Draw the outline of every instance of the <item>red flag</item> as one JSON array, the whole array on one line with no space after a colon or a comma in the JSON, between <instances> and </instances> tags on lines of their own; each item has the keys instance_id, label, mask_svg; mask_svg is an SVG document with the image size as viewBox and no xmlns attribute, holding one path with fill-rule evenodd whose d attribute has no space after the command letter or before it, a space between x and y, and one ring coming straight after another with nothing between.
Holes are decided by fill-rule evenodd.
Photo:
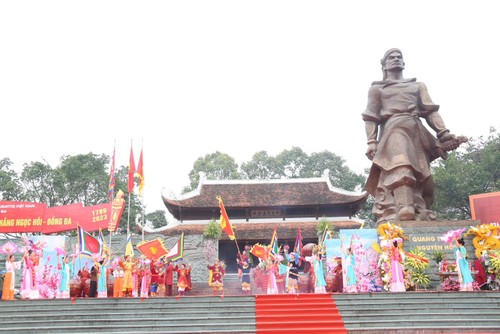
<instances>
[{"instance_id":1,"label":"red flag","mask_svg":"<svg viewBox=\"0 0 500 334\"><path fill-rule=\"evenodd\" d=\"M113 201L115 184L116 173L115 170L115 155L116 145L114 148L111 164L110 171L110 175L109 188L108 193L110 202L112 202Z\"/></svg>"},{"instance_id":2,"label":"red flag","mask_svg":"<svg viewBox=\"0 0 500 334\"><path fill-rule=\"evenodd\" d=\"M172 261L175 261L183 258L184 250L184 233L183 231L180 237L173 247L169 250L167 256L166 254L165 259Z\"/></svg>"},{"instance_id":3,"label":"red flag","mask_svg":"<svg viewBox=\"0 0 500 334\"><path fill-rule=\"evenodd\" d=\"M301 232L300 228L299 227L294 247L294 251L292 251L298 254L302 254L301 253L303 246Z\"/></svg>"},{"instance_id":4,"label":"red flag","mask_svg":"<svg viewBox=\"0 0 500 334\"><path fill-rule=\"evenodd\" d=\"M128 191L130 194L133 190L135 186L134 176L136 171L134 159L133 150L131 145L130 155L129 166L128 186Z\"/></svg>"},{"instance_id":5,"label":"red flag","mask_svg":"<svg viewBox=\"0 0 500 334\"><path fill-rule=\"evenodd\" d=\"M168 254L168 250L164 247L163 240L159 238L147 241L143 241L138 244L137 245L138 250L147 258L150 260L155 261L164 256Z\"/></svg>"},{"instance_id":6,"label":"red flag","mask_svg":"<svg viewBox=\"0 0 500 334\"><path fill-rule=\"evenodd\" d=\"M277 234L277 229L275 226L274 230L269 247L272 254L279 254L279 248Z\"/></svg>"},{"instance_id":7,"label":"red flag","mask_svg":"<svg viewBox=\"0 0 500 334\"><path fill-rule=\"evenodd\" d=\"M136 175L137 174L139 178L139 195L143 195L142 194L144 183L144 179L143 160L143 151L141 147L141 151L138 163Z\"/></svg>"},{"instance_id":8,"label":"red flag","mask_svg":"<svg viewBox=\"0 0 500 334\"><path fill-rule=\"evenodd\" d=\"M265 261L267 261L269 257L269 253L270 253L269 247L264 246L259 244L254 244L251 249L250 252L250 253L259 258Z\"/></svg>"},{"instance_id":9,"label":"red flag","mask_svg":"<svg viewBox=\"0 0 500 334\"><path fill-rule=\"evenodd\" d=\"M101 245L98 240L85 231L79 226L77 228L79 251L83 254L88 256L92 256L92 254L99 253L101 253Z\"/></svg>"},{"instance_id":10,"label":"red flag","mask_svg":"<svg viewBox=\"0 0 500 334\"><path fill-rule=\"evenodd\" d=\"M234 240L235 238L234 232L226 212L224 205L220 196L217 197L217 198L219 202L221 216L220 214L220 224L222 229L226 232L229 237L229 239Z\"/></svg>"}]
</instances>

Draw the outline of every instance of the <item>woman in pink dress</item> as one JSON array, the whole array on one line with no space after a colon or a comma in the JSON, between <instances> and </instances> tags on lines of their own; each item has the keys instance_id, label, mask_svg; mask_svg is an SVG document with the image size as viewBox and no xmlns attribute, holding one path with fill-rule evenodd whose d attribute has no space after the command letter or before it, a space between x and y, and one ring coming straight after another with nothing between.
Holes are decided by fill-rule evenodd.
<instances>
[{"instance_id":1,"label":"woman in pink dress","mask_svg":"<svg viewBox=\"0 0 500 334\"><path fill-rule=\"evenodd\" d=\"M35 252L30 249L24 257L24 267L22 280L21 285L21 297L24 299L37 299L40 297L37 285L37 275L36 271L38 264L39 259Z\"/></svg>"},{"instance_id":2,"label":"woman in pink dress","mask_svg":"<svg viewBox=\"0 0 500 334\"><path fill-rule=\"evenodd\" d=\"M406 290L404 281L403 268L402 264L404 259L401 251L399 247L398 240L394 240L391 250L391 281L390 292L405 292Z\"/></svg>"},{"instance_id":3,"label":"woman in pink dress","mask_svg":"<svg viewBox=\"0 0 500 334\"><path fill-rule=\"evenodd\" d=\"M276 263L270 262L270 263L267 267L268 279L267 294L277 294L279 293L277 284L276 280L276 276L278 273L278 266Z\"/></svg>"},{"instance_id":4,"label":"woman in pink dress","mask_svg":"<svg viewBox=\"0 0 500 334\"><path fill-rule=\"evenodd\" d=\"M140 293L140 297L143 298L148 298L149 294L150 282L151 277L150 264L149 260L143 262L140 269L141 278Z\"/></svg>"}]
</instances>

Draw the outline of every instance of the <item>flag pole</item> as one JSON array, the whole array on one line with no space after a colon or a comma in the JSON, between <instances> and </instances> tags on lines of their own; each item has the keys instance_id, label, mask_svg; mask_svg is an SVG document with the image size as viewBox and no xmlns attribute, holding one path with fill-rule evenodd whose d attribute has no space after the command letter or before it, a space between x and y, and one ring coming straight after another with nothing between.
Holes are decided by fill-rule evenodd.
<instances>
[{"instance_id":1,"label":"flag pole","mask_svg":"<svg viewBox=\"0 0 500 334\"><path fill-rule=\"evenodd\" d=\"M129 191L128 198L128 210L127 227L127 232L131 231L130 230L129 222L130 220L130 207L131 195Z\"/></svg>"},{"instance_id":2,"label":"flag pole","mask_svg":"<svg viewBox=\"0 0 500 334\"><path fill-rule=\"evenodd\" d=\"M145 220L145 211L144 198L142 197L142 227L142 241L144 241L144 236Z\"/></svg>"},{"instance_id":3,"label":"flag pole","mask_svg":"<svg viewBox=\"0 0 500 334\"><path fill-rule=\"evenodd\" d=\"M113 209L114 189L114 183L113 185L112 194L110 200L111 201L110 204L110 218L108 223L109 241L110 246L111 248L112 236L112 232L109 228L111 221L112 223ZM109 172L114 174L112 175L113 179L115 177L114 173L115 173L115 163L116 143L116 139L115 137L114 143L114 147L112 165L112 171Z\"/></svg>"}]
</instances>

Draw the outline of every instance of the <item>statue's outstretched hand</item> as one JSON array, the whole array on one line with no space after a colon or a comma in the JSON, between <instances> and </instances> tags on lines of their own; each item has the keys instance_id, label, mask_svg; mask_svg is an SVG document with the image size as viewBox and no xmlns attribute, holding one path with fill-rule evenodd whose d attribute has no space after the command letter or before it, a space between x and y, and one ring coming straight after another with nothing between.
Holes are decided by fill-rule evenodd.
<instances>
[{"instance_id":1,"label":"statue's outstretched hand","mask_svg":"<svg viewBox=\"0 0 500 334\"><path fill-rule=\"evenodd\" d=\"M377 143L370 143L369 145L368 143L368 148L366 152L367 153L365 153L369 160L373 160L374 157L377 151Z\"/></svg>"}]
</instances>

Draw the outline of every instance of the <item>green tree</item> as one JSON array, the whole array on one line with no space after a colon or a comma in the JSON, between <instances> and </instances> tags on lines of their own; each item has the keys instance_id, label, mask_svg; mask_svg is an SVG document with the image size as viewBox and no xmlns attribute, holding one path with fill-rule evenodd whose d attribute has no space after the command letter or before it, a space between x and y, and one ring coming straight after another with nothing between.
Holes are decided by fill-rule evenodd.
<instances>
[{"instance_id":1,"label":"green tree","mask_svg":"<svg viewBox=\"0 0 500 334\"><path fill-rule=\"evenodd\" d=\"M329 171L329 176L331 184L334 186L345 190L354 191L359 188L364 184L366 179L363 175L354 173L345 164L345 160L333 153L325 150L325 151L317 153L312 153L309 157L305 165L301 174L301 177L320 177L326 169Z\"/></svg>"},{"instance_id":2,"label":"green tree","mask_svg":"<svg viewBox=\"0 0 500 334\"><path fill-rule=\"evenodd\" d=\"M24 165L21 173L20 180L23 187L23 197L25 201L44 203L51 207L63 204L58 196L54 180L56 172L54 170L47 162L31 162Z\"/></svg>"},{"instance_id":3,"label":"green tree","mask_svg":"<svg viewBox=\"0 0 500 334\"><path fill-rule=\"evenodd\" d=\"M74 156L62 156L59 165L53 169L47 162L32 162L24 164L20 176L11 169L12 163L9 158L0 159L0 198L4 200L25 201L43 203L50 207L79 203L89 206L108 202L109 168L110 159L108 155L88 153ZM127 193L128 187L128 167L121 166L117 168L115 187L115 194L120 189L124 191L127 202L119 226L119 232L125 232L129 221L131 228L141 211L141 206L136 195Z\"/></svg>"},{"instance_id":4,"label":"green tree","mask_svg":"<svg viewBox=\"0 0 500 334\"><path fill-rule=\"evenodd\" d=\"M309 157L301 148L295 147L290 150L285 150L280 153L276 156L275 174L284 178L298 178L302 177L303 173L303 169L307 166Z\"/></svg>"},{"instance_id":5,"label":"green tree","mask_svg":"<svg viewBox=\"0 0 500 334\"><path fill-rule=\"evenodd\" d=\"M19 201L23 200L22 195L22 189L19 183L18 176L14 170L10 169L13 164L9 158L5 158L0 161L0 199L14 201Z\"/></svg>"},{"instance_id":6,"label":"green tree","mask_svg":"<svg viewBox=\"0 0 500 334\"><path fill-rule=\"evenodd\" d=\"M463 149L459 149L451 153L447 160L440 160L433 165L433 174L436 185L435 199L433 208L437 213L440 219L470 219L471 215L469 201L469 195L498 191L500 190L499 178L500 176L500 136L494 128L492 128L489 135L486 140L482 137L470 140Z\"/></svg>"},{"instance_id":7,"label":"green tree","mask_svg":"<svg viewBox=\"0 0 500 334\"><path fill-rule=\"evenodd\" d=\"M153 227L155 228L159 228L167 225L168 223L164 210L156 210L156 211L149 213L146 214L146 220L152 223Z\"/></svg>"},{"instance_id":8,"label":"green tree","mask_svg":"<svg viewBox=\"0 0 500 334\"><path fill-rule=\"evenodd\" d=\"M198 186L200 178L199 172L205 172L207 179L216 180L222 180L239 179L238 166L233 158L227 154L217 151L214 153L208 154L203 157L198 158L195 162L192 169L189 173L189 177L191 181L189 187L184 189L184 192L194 190Z\"/></svg>"},{"instance_id":9,"label":"green tree","mask_svg":"<svg viewBox=\"0 0 500 334\"><path fill-rule=\"evenodd\" d=\"M276 159L273 157L268 155L266 151L259 151L253 155L251 160L247 162L242 163L240 172L243 179L248 179L259 180L270 179L274 179L278 177L275 173L276 167Z\"/></svg>"},{"instance_id":10,"label":"green tree","mask_svg":"<svg viewBox=\"0 0 500 334\"><path fill-rule=\"evenodd\" d=\"M99 155L90 153L88 154L81 154L74 156L62 156L60 165L55 170L54 182L56 190L60 197L61 203L59 204L81 203L85 206L96 205L96 204L105 203L109 201L108 191L109 179L107 164L110 158L104 154Z\"/></svg>"}]
</instances>

